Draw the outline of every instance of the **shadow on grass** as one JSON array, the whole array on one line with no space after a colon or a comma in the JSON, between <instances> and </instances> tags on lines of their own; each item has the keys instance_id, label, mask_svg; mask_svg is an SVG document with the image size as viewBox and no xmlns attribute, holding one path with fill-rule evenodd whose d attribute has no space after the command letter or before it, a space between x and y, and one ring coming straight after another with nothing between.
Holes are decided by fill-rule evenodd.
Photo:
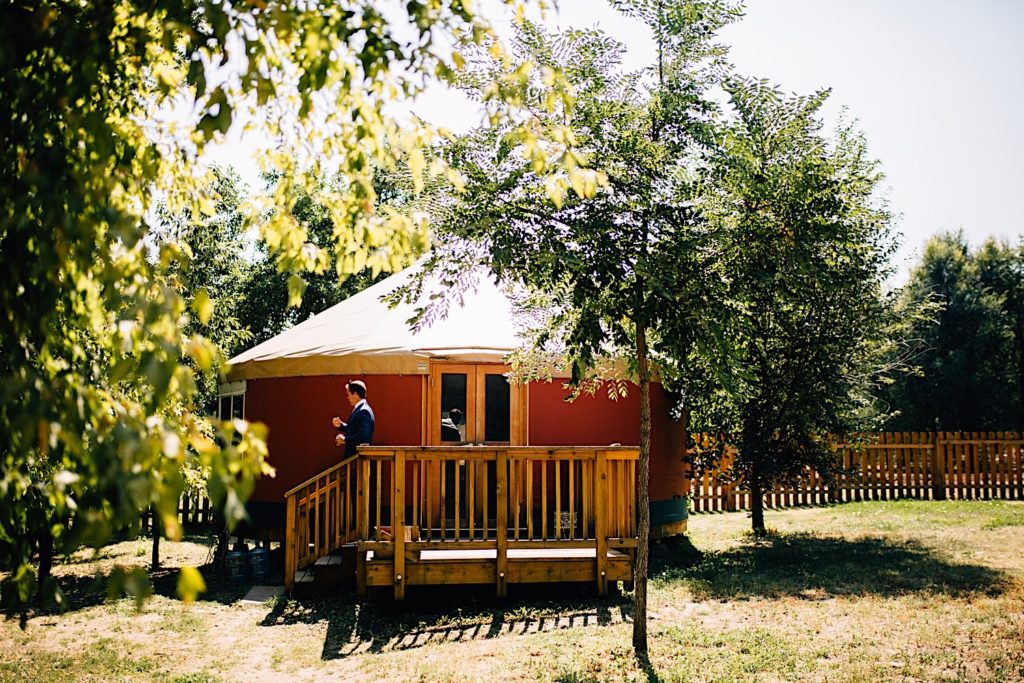
<instances>
[{"instance_id":1,"label":"shadow on grass","mask_svg":"<svg viewBox=\"0 0 1024 683\"><path fill-rule=\"evenodd\" d=\"M273 552L267 575L259 578L246 577L232 578L226 568L209 563L197 567L204 579L207 588L199 597L199 602L214 602L225 605L237 604L254 585L283 585L283 570L280 562L274 562ZM61 573L58 580L67 600L63 612L72 612L101 604L108 599L109 579L112 567L92 575ZM176 599L180 567L175 566L148 572L148 565L136 563L130 566L140 566L146 570L153 594ZM62 562L65 567L83 563Z\"/></svg>"},{"instance_id":2,"label":"shadow on grass","mask_svg":"<svg viewBox=\"0 0 1024 683\"><path fill-rule=\"evenodd\" d=\"M305 624L327 623L328 628L322 651L322 660L341 659L355 654L406 650L442 642L462 642L588 626L607 625L630 620L630 601L619 596L602 598L593 596L593 585L578 586L561 584L556 586L511 586L509 598L500 601L493 596L494 587L440 586L410 587L404 603L393 603L387 598L360 602L347 590L323 598L300 601L280 596L262 622L263 627L275 627L300 623Z\"/></svg>"},{"instance_id":3,"label":"shadow on grass","mask_svg":"<svg viewBox=\"0 0 1024 683\"><path fill-rule=\"evenodd\" d=\"M743 545L723 551L706 553L691 563L660 562L652 565L652 578L659 585L685 584L696 600L795 597L814 599L854 595L873 595L891 597L915 593L941 594L952 597L1001 594L1008 588L1010 578L1005 574L985 566L950 562L916 541L896 541L882 537L850 539L802 533L794 533L747 541Z\"/></svg>"}]
</instances>

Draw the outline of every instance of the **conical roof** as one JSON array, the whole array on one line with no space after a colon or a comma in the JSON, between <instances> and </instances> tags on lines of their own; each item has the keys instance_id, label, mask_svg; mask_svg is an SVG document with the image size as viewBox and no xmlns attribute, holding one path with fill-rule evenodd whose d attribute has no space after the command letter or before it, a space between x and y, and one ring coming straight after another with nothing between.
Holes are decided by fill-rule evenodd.
<instances>
[{"instance_id":1,"label":"conical roof","mask_svg":"<svg viewBox=\"0 0 1024 683\"><path fill-rule=\"evenodd\" d=\"M410 280L416 265L384 280L229 360L228 379L233 380L278 377L347 374L426 374L428 359L442 359L464 362L500 362L522 342L513 320L513 304L503 290L487 275L480 277L475 288L464 292L461 304L453 300L445 317L418 331L412 331L407 322L414 314L416 306L405 303L392 309L380 299Z\"/></svg>"}]
</instances>

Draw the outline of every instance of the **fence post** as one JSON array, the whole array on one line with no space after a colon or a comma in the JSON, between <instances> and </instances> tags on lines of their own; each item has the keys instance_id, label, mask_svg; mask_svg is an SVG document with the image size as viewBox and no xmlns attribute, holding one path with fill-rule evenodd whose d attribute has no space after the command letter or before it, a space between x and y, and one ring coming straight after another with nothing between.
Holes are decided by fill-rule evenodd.
<instances>
[{"instance_id":1,"label":"fence post","mask_svg":"<svg viewBox=\"0 0 1024 683\"><path fill-rule=\"evenodd\" d=\"M946 462L946 444L943 432L934 432L934 437L931 462L932 500L946 500L945 464Z\"/></svg>"}]
</instances>

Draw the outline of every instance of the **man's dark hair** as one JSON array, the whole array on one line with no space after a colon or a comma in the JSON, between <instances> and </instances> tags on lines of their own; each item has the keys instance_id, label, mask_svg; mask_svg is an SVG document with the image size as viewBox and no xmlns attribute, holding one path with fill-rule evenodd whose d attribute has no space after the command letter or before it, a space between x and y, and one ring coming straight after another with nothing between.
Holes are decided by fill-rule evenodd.
<instances>
[{"instance_id":1,"label":"man's dark hair","mask_svg":"<svg viewBox=\"0 0 1024 683\"><path fill-rule=\"evenodd\" d=\"M346 387L348 392L358 394L361 399L365 399L366 397L367 391L365 383L360 380L352 380L347 383Z\"/></svg>"},{"instance_id":2,"label":"man's dark hair","mask_svg":"<svg viewBox=\"0 0 1024 683\"><path fill-rule=\"evenodd\" d=\"M457 425L461 423L462 415L462 411L458 408L453 408L449 410L449 417L452 422Z\"/></svg>"}]
</instances>

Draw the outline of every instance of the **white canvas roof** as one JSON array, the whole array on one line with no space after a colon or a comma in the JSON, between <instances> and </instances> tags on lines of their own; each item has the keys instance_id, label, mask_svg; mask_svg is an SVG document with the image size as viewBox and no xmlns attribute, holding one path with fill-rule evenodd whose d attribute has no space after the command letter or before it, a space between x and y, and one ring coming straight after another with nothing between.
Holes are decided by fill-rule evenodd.
<instances>
[{"instance_id":1,"label":"white canvas roof","mask_svg":"<svg viewBox=\"0 0 1024 683\"><path fill-rule=\"evenodd\" d=\"M478 280L476 290L464 292L462 306L452 301L446 317L415 333L410 330L407 321L414 313L415 306L403 304L391 310L380 298L408 280L413 270L408 268L353 296L230 360L228 378L232 380L279 377L346 374L427 374L427 360L442 359L466 362L502 362L508 353L522 344L513 322L513 305L504 292L486 275Z\"/></svg>"}]
</instances>

